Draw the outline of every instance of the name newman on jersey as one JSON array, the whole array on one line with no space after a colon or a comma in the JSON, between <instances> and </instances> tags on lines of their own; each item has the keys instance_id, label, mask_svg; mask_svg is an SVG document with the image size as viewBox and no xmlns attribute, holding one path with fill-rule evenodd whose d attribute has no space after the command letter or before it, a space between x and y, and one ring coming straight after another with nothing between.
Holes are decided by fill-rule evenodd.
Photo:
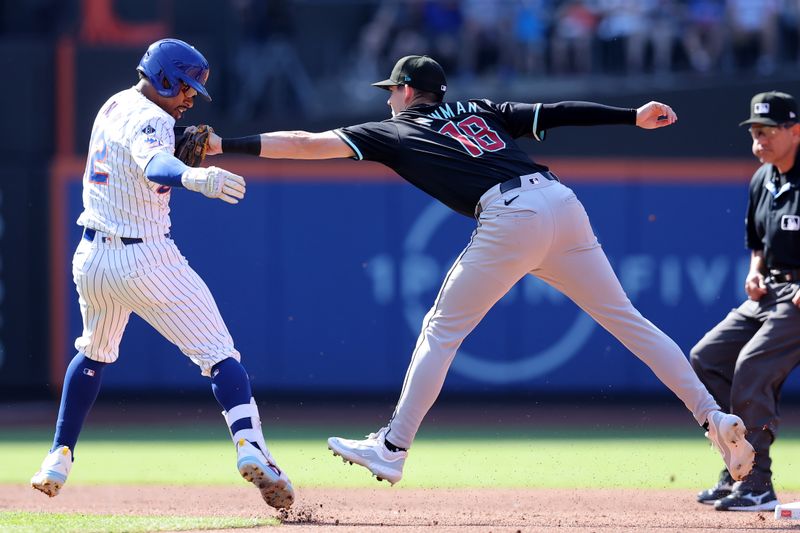
<instances>
[{"instance_id":1,"label":"name newman on jersey","mask_svg":"<svg viewBox=\"0 0 800 533\"><path fill-rule=\"evenodd\" d=\"M448 102L441 105L435 110L427 115L430 117L441 120L446 120L465 113L478 113L478 107L476 103L472 102L467 102L467 108L460 101L455 103L456 111L454 112Z\"/></svg>"}]
</instances>

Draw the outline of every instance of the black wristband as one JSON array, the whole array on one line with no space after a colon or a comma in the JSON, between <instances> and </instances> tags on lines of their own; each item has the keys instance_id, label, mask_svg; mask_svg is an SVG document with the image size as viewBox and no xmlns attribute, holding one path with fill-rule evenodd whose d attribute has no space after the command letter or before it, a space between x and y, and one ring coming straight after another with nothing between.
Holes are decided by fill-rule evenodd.
<instances>
[{"instance_id":1,"label":"black wristband","mask_svg":"<svg viewBox=\"0 0 800 533\"><path fill-rule=\"evenodd\" d=\"M261 139L260 135L251 135L251 136L235 138L223 138L221 142L223 153L236 153L260 156L261 150Z\"/></svg>"}]
</instances>

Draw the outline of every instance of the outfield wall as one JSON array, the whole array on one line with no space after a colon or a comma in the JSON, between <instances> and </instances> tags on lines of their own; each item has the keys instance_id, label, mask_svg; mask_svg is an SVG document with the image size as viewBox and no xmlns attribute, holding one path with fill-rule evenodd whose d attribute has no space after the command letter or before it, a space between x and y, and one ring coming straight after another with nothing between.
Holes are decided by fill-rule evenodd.
<instances>
[{"instance_id":1,"label":"outfield wall","mask_svg":"<svg viewBox=\"0 0 800 533\"><path fill-rule=\"evenodd\" d=\"M422 317L435 297L445 272L469 239L475 221L451 212L376 164L352 162L304 163L233 160L227 165L248 177L247 199L235 207L181 190L172 192L173 237L190 263L209 284L257 389L286 393L392 393L400 387ZM642 313L667 332L687 351L701 336L744 298L742 286L749 259L742 238L747 182L755 166L754 161L559 161L550 162L563 181L574 189L587 208L596 231L627 292ZM665 391L648 369L567 299L531 277L522 281L496 306L463 345L445 386L451 391L631 394ZM69 267L72 251L81 234L74 222L80 210L80 160L57 162L52 175L53 222L51 227L54 338L51 348L51 383L59 383L64 362L73 355L72 342L80 330L80 317ZM120 360L104 379L105 390L194 391L208 386L190 362L139 318L132 318L123 341ZM789 382L787 391L800 391L800 383Z\"/></svg>"}]
</instances>

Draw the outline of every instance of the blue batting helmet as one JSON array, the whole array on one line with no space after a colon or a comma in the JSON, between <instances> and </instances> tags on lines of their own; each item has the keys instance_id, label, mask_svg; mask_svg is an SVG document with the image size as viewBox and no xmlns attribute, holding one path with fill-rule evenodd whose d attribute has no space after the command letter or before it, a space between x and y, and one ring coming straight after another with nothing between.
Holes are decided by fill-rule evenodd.
<instances>
[{"instance_id":1,"label":"blue batting helmet","mask_svg":"<svg viewBox=\"0 0 800 533\"><path fill-rule=\"evenodd\" d=\"M181 81L193 88L207 100L211 102L211 97L204 86L208 78L210 70L208 62L200 52L192 46L185 42L177 39L162 39L150 45L140 61L137 70L145 75L159 94L165 97L173 97L179 93L181 86Z\"/></svg>"}]
</instances>

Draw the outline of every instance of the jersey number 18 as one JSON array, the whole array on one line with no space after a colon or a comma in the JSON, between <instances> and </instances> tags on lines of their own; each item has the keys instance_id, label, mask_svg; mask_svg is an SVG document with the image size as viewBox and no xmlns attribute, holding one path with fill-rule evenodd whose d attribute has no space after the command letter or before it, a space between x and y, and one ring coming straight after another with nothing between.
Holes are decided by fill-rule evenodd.
<instances>
[{"instance_id":1,"label":"jersey number 18","mask_svg":"<svg viewBox=\"0 0 800 533\"><path fill-rule=\"evenodd\" d=\"M450 121L437 131L442 134L447 135L457 140L471 157L479 157L485 152L493 152L501 150L506 147L506 144L496 131L490 128L482 117L475 115L471 115L457 123Z\"/></svg>"}]
</instances>

